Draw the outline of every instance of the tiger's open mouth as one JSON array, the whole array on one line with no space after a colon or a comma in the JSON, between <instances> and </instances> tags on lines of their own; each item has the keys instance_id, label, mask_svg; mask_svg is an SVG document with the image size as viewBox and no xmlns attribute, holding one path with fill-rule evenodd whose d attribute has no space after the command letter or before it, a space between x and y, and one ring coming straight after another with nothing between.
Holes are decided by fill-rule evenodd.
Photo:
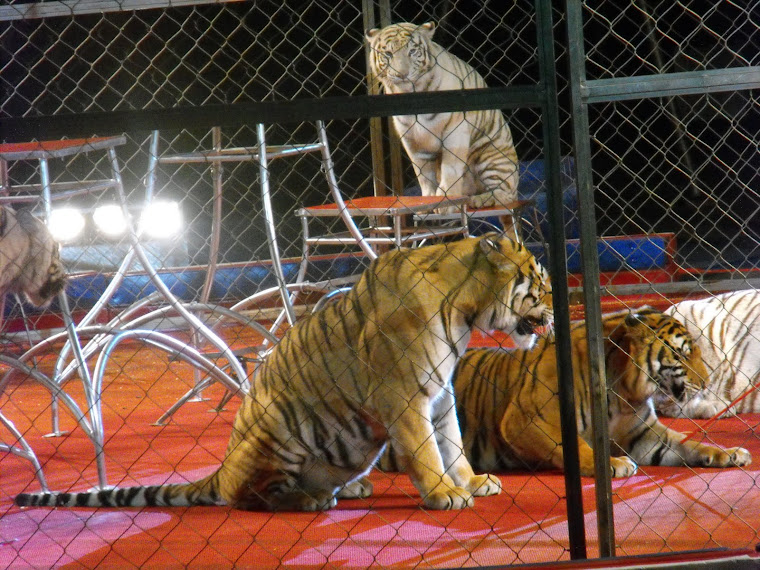
<instances>
[{"instance_id":1,"label":"tiger's open mouth","mask_svg":"<svg viewBox=\"0 0 760 570\"><path fill-rule=\"evenodd\" d=\"M544 326L544 320L533 317L528 316L520 319L515 329L515 332L521 335L530 335L537 334L537 329Z\"/></svg>"}]
</instances>

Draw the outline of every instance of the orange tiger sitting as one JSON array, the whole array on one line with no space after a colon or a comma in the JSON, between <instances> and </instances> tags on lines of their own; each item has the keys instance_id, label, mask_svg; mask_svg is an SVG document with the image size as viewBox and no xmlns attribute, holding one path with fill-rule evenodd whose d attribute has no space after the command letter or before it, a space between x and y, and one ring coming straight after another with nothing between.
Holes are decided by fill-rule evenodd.
<instances>
[{"instance_id":1,"label":"orange tiger sitting","mask_svg":"<svg viewBox=\"0 0 760 570\"><path fill-rule=\"evenodd\" d=\"M197 481L76 493L19 494L15 500L19 506L162 506L225 505L248 510L315 510L333 508L339 498L368 497L373 486L366 476L390 439L410 451L401 458L428 509L460 509L473 504L473 497L500 493L500 479L489 475L475 475L462 450L450 381L457 359L465 352L473 327L504 330L523 347L533 346L535 328L551 323L551 286L546 272L525 247L506 238L491 234L450 243L388 252L375 259L349 293L336 302L295 323L260 366L236 416L225 459L214 472Z\"/></svg>"}]
</instances>

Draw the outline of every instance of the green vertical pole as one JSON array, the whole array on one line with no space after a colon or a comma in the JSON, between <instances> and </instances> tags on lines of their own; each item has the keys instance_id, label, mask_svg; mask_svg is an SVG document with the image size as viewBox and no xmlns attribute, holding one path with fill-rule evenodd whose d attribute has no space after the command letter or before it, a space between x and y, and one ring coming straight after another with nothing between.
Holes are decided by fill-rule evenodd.
<instances>
[{"instance_id":1,"label":"green vertical pole","mask_svg":"<svg viewBox=\"0 0 760 570\"><path fill-rule=\"evenodd\" d=\"M542 95L542 114L545 168L547 179L548 217L550 225L549 246L549 266L552 279L556 346L559 381L559 397L563 446L565 485L570 556L573 560L587 558L586 550L584 512L582 500L571 352L569 306L562 192L560 177L560 145L558 106L551 2L546 0L536 0L539 69Z\"/></svg>"},{"instance_id":2,"label":"green vertical pole","mask_svg":"<svg viewBox=\"0 0 760 570\"><path fill-rule=\"evenodd\" d=\"M613 515L610 464L610 447L607 410L607 392L601 319L599 267L597 244L595 210L592 183L592 173L588 106L583 97L582 89L585 84L585 57L581 0L567 0L566 5L571 94L574 137L576 181L579 195L580 247L582 261L583 287L589 358L589 375L591 386L592 419L597 519L597 526L600 557L611 557L615 555L615 539Z\"/></svg>"}]
</instances>

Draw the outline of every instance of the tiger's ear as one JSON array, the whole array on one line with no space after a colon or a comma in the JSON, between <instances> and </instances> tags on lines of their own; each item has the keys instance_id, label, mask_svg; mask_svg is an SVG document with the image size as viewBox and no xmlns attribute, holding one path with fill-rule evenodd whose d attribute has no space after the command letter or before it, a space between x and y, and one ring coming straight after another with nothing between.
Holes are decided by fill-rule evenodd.
<instances>
[{"instance_id":1,"label":"tiger's ear","mask_svg":"<svg viewBox=\"0 0 760 570\"><path fill-rule=\"evenodd\" d=\"M651 322L647 320L645 316L646 312L642 312L640 309L627 315L624 321L626 331L625 335L640 342L644 341L646 339L651 339L655 334Z\"/></svg>"},{"instance_id":2,"label":"tiger's ear","mask_svg":"<svg viewBox=\"0 0 760 570\"><path fill-rule=\"evenodd\" d=\"M433 20L420 25L416 30L429 39L432 39L434 32L436 28L436 24Z\"/></svg>"},{"instance_id":3,"label":"tiger's ear","mask_svg":"<svg viewBox=\"0 0 760 570\"><path fill-rule=\"evenodd\" d=\"M625 318L625 324L630 328L641 325L646 325L647 323L645 316L656 312L658 312L648 305L644 305L629 313Z\"/></svg>"},{"instance_id":4,"label":"tiger's ear","mask_svg":"<svg viewBox=\"0 0 760 570\"><path fill-rule=\"evenodd\" d=\"M505 236L498 237L495 233L482 237L479 243L481 250L492 265L501 269L518 266L515 257L516 251L514 242Z\"/></svg>"},{"instance_id":5,"label":"tiger's ear","mask_svg":"<svg viewBox=\"0 0 760 570\"><path fill-rule=\"evenodd\" d=\"M374 29L367 30L365 33L365 40L370 41L381 31L380 28L372 28Z\"/></svg>"},{"instance_id":6,"label":"tiger's ear","mask_svg":"<svg viewBox=\"0 0 760 570\"><path fill-rule=\"evenodd\" d=\"M625 325L631 328L641 324L644 322L641 318L637 313L631 312L625 318Z\"/></svg>"}]
</instances>

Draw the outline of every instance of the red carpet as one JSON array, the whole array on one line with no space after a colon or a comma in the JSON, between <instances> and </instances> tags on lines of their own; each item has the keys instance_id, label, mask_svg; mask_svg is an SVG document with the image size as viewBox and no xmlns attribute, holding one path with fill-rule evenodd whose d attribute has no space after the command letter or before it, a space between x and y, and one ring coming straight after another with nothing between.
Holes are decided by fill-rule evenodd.
<instances>
[{"instance_id":1,"label":"red carpet","mask_svg":"<svg viewBox=\"0 0 760 570\"><path fill-rule=\"evenodd\" d=\"M40 489L28 462L8 454L0 456L0 566L17 568L67 565L72 568L117 567L346 567L453 567L553 562L569 559L563 476L558 472L502 474L503 494L477 499L472 509L450 512L422 511L417 493L405 475L374 473L375 495L367 500L340 501L336 509L320 514L254 513L218 508L121 510L64 509L19 509L11 504L16 493ZM752 549L760 540L760 443L755 433L760 414L714 422L706 436L721 446L743 445L752 451L756 462L744 469L643 468L632 478L614 481L617 555L637 555L713 548ZM121 486L196 478L214 469L225 449L234 410L210 413L222 393L218 386L206 391L210 401L187 403L167 426L157 427L150 424L192 384L192 370L182 363L170 362L162 352L125 344L112 358L103 397L108 481ZM50 428L49 395L33 381L15 381L0 400L1 411L15 423L38 454L52 490L83 490L96 484L92 446L67 413L61 417L70 434L61 438L42 438ZM594 479L582 479L589 556L597 556ZM673 425L686 433L705 423L679 420ZM83 405L78 380L65 387ZM9 443L7 431L0 430L0 440Z\"/></svg>"}]
</instances>

